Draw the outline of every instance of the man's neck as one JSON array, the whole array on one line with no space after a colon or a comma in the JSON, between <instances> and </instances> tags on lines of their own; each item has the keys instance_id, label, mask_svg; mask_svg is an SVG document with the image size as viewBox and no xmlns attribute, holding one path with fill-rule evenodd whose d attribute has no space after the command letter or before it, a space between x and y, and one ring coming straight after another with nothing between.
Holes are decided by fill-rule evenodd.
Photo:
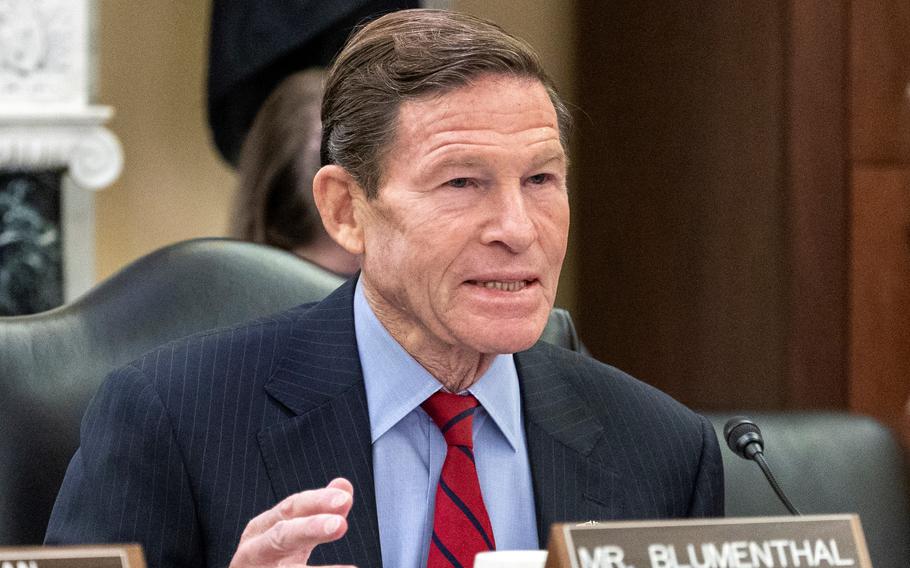
<instances>
[{"instance_id":1,"label":"man's neck","mask_svg":"<svg viewBox=\"0 0 910 568\"><path fill-rule=\"evenodd\" d=\"M483 353L441 342L431 337L421 329L404 323L394 310L387 309L384 302L375 298L367 286L364 291L368 303L379 321L397 343L406 351L450 392L457 393L465 390L477 382L490 366L497 354Z\"/></svg>"}]
</instances>

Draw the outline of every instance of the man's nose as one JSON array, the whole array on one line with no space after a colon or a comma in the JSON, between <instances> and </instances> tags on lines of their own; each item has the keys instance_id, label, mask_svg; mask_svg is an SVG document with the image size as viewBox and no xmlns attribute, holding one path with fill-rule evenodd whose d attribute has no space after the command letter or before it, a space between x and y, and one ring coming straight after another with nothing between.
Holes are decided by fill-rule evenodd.
<instances>
[{"instance_id":1,"label":"man's nose","mask_svg":"<svg viewBox=\"0 0 910 568\"><path fill-rule=\"evenodd\" d=\"M513 252L519 252L528 248L537 238L537 228L533 218L532 204L528 203L528 197L523 193L519 181L506 187L500 187L488 195L489 199L485 205L488 209L487 214L487 221L483 235L485 244L491 244L500 243Z\"/></svg>"}]
</instances>

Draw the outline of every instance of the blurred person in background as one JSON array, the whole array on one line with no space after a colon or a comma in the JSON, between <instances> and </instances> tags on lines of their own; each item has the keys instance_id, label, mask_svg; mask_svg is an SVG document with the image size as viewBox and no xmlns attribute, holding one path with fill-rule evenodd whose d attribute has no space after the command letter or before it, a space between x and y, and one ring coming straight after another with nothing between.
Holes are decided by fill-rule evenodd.
<instances>
[{"instance_id":1,"label":"blurred person in background","mask_svg":"<svg viewBox=\"0 0 910 568\"><path fill-rule=\"evenodd\" d=\"M239 183L234 205L232 237L285 249L329 271L345 276L353 274L359 267L359 258L347 252L331 239L324 229L313 199L312 180L320 165L319 153L321 133L320 110L325 73L320 67L293 73L281 82L269 96L257 114L241 148L238 167Z\"/></svg>"}]
</instances>

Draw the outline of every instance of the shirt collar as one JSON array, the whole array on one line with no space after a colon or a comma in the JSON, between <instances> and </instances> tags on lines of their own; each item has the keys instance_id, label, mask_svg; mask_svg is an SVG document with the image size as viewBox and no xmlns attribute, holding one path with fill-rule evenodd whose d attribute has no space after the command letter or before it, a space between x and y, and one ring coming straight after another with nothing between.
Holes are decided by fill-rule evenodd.
<instances>
[{"instance_id":1,"label":"shirt collar","mask_svg":"<svg viewBox=\"0 0 910 568\"><path fill-rule=\"evenodd\" d=\"M406 351L389 333L377 318L365 297L362 280L358 278L354 298L355 333L364 377L371 431L371 439L373 443L438 390L442 388L441 384ZM474 395L513 448L520 448L521 422L521 404L517 373L512 354L496 356L489 368L468 391Z\"/></svg>"}]
</instances>

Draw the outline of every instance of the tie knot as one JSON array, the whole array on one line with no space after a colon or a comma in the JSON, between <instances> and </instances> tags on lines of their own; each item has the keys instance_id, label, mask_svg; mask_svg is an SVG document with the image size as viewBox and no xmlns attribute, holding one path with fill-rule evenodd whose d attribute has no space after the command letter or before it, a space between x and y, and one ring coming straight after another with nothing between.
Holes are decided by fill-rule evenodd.
<instances>
[{"instance_id":1,"label":"tie knot","mask_svg":"<svg viewBox=\"0 0 910 568\"><path fill-rule=\"evenodd\" d=\"M445 437L448 446L465 446L469 448L473 448L472 433L472 423L474 411L479 404L475 397L471 395L460 395L439 391L422 403L422 407L433 420Z\"/></svg>"}]
</instances>

